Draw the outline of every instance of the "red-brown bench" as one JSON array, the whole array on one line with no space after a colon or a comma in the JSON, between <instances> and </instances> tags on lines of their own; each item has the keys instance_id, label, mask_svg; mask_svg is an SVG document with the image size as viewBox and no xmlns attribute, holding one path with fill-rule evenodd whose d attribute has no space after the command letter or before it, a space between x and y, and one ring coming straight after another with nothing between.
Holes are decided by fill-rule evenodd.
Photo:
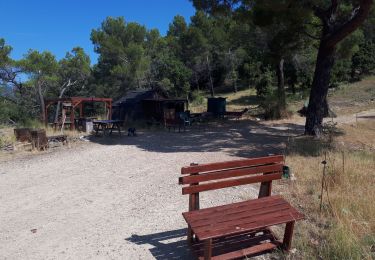
<instances>
[{"instance_id":1,"label":"red-brown bench","mask_svg":"<svg viewBox=\"0 0 375 260\"><path fill-rule=\"evenodd\" d=\"M303 219L304 215L299 212L280 196L271 196L272 180L281 179L284 159L282 155L264 157L199 165L195 164L181 169L183 177L179 177L179 184L186 185L182 189L182 194L189 194L189 212L182 213L188 225L187 239L190 246L196 253L199 259L233 259L248 256L257 255L278 248L286 251L290 250L295 221ZM215 207L200 209L199 192L261 182L258 199L251 200ZM284 236L281 242L271 230L270 226L286 224Z\"/></svg>"}]
</instances>

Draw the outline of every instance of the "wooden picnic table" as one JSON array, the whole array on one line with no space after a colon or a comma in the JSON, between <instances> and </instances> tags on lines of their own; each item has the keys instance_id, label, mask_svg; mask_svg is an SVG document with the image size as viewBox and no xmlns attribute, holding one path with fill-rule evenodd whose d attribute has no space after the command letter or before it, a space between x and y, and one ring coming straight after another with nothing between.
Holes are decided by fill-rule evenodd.
<instances>
[{"instance_id":1,"label":"wooden picnic table","mask_svg":"<svg viewBox=\"0 0 375 260\"><path fill-rule=\"evenodd\" d=\"M93 120L93 123L94 129L96 136L101 130L103 133L103 135L106 135L107 130L110 130L110 136L112 133L112 131L117 129L119 133L120 136L121 134L121 124L124 122L121 120Z\"/></svg>"}]
</instances>

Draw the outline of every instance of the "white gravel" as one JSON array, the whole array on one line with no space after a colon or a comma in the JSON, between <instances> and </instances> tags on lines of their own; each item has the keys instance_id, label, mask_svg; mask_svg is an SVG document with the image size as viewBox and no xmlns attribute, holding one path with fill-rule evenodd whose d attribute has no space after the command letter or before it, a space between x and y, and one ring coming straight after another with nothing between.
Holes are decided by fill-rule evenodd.
<instances>
[{"instance_id":1,"label":"white gravel","mask_svg":"<svg viewBox=\"0 0 375 260\"><path fill-rule=\"evenodd\" d=\"M268 139L269 133L251 133L255 126L239 122L216 129L194 129L184 133L170 133L161 131L140 133L139 137L116 137L96 138L92 142L67 149L59 149L29 157L17 158L0 163L0 259L175 259L191 258L190 254L186 247L185 239L186 225L181 214L188 207L188 197L181 195L181 188L178 184L180 168L194 162L200 163L230 160L246 156L266 154L276 147L280 149L280 142L286 137L278 133ZM256 195L257 191L252 185L201 194L202 208L242 200Z\"/></svg>"}]
</instances>

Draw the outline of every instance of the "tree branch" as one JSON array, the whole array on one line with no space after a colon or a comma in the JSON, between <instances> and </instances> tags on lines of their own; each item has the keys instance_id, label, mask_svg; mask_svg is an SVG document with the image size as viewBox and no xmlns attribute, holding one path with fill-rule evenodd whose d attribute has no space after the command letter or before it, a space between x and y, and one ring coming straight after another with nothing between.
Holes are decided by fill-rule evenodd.
<instances>
[{"instance_id":1,"label":"tree branch","mask_svg":"<svg viewBox=\"0 0 375 260\"><path fill-rule=\"evenodd\" d=\"M353 9L351 17L349 18L347 22L346 22L337 29L326 39L325 38L325 43L327 47L333 47L339 42L358 28L364 21L368 16L372 6L374 0L360 0L360 5L357 7Z\"/></svg>"}]
</instances>

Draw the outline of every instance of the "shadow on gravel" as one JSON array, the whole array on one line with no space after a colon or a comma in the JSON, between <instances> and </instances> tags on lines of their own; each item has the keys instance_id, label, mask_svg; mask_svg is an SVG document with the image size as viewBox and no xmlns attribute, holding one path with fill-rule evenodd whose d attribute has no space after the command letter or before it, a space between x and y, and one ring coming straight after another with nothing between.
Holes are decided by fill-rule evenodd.
<instances>
[{"instance_id":1,"label":"shadow on gravel","mask_svg":"<svg viewBox=\"0 0 375 260\"><path fill-rule=\"evenodd\" d=\"M139 236L134 234L131 237L124 239L137 245L149 245L154 246L150 249L149 249L154 258L158 260L173 259L193 259L193 256L187 244L186 239L187 229L183 228L185 229L181 229L152 234Z\"/></svg>"},{"instance_id":2,"label":"shadow on gravel","mask_svg":"<svg viewBox=\"0 0 375 260\"><path fill-rule=\"evenodd\" d=\"M147 151L164 153L187 152L211 152L224 151L234 156L245 157L250 157L267 155L273 153L279 153L284 151L288 137L294 137L303 134L304 127L300 125L283 123L271 126L262 124L251 120L233 120L228 121L223 121L213 122L203 125L188 127L185 132L171 131L160 129L139 131L137 137L120 136L116 135L101 137L91 137L89 141L103 145L125 145L134 146Z\"/></svg>"}]
</instances>

